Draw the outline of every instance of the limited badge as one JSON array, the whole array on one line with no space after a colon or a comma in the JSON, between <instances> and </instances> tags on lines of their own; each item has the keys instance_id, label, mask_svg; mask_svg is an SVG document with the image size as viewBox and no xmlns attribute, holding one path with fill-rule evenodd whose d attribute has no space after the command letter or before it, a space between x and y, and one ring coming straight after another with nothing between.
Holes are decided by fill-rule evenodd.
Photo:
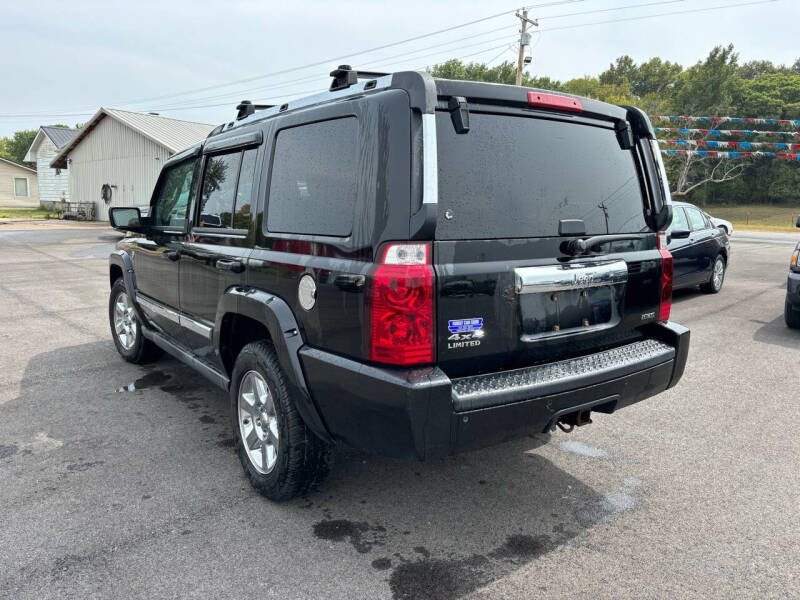
<instances>
[{"instance_id":1,"label":"limited badge","mask_svg":"<svg viewBox=\"0 0 800 600\"><path fill-rule=\"evenodd\" d=\"M301 306L304 310L309 311L314 307L316 300L316 285L313 277L309 274L305 274L300 279L298 287L298 299Z\"/></svg>"},{"instance_id":2,"label":"limited badge","mask_svg":"<svg viewBox=\"0 0 800 600\"><path fill-rule=\"evenodd\" d=\"M483 324L483 317L474 317L470 318L456 319L448 321L448 329L451 334L448 338L448 349L455 349L479 346L484 335Z\"/></svg>"}]
</instances>

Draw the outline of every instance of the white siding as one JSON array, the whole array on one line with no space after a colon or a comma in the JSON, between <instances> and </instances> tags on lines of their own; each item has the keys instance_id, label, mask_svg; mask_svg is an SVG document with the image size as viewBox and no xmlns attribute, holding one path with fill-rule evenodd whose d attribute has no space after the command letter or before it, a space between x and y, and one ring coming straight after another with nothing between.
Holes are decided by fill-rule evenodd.
<instances>
[{"instance_id":1,"label":"white siding","mask_svg":"<svg viewBox=\"0 0 800 600\"><path fill-rule=\"evenodd\" d=\"M0 160L0 207L29 208L38 207L39 203L37 183L37 176L35 172L4 160ZM14 178L25 178L28 182L28 196L24 197L15 196L14 183Z\"/></svg>"},{"instance_id":2,"label":"white siding","mask_svg":"<svg viewBox=\"0 0 800 600\"><path fill-rule=\"evenodd\" d=\"M90 133L70 152L69 175L72 202L95 202L96 218L100 220L108 220L108 207L113 206L128 206L148 204L154 186L162 165L171 156L168 150L112 118L104 117ZM114 186L110 205L106 205L101 196L101 189L104 183Z\"/></svg>"},{"instance_id":3,"label":"white siding","mask_svg":"<svg viewBox=\"0 0 800 600\"><path fill-rule=\"evenodd\" d=\"M61 170L59 175L56 173L56 169L50 168L49 164L52 159L57 153L57 149L50 139L45 134L36 152L36 164L39 186L39 200L45 202L54 202L62 200L62 192L65 200L69 201L69 178L67 170Z\"/></svg>"}]
</instances>

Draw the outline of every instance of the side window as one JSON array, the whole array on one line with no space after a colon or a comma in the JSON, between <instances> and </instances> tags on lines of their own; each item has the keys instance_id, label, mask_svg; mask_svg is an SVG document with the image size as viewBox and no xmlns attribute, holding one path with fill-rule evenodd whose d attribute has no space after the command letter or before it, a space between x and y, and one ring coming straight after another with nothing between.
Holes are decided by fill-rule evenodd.
<instances>
[{"instance_id":1,"label":"side window","mask_svg":"<svg viewBox=\"0 0 800 600\"><path fill-rule=\"evenodd\" d=\"M255 178L256 166L257 148L245 150L242 160L234 208L233 225L234 229L248 229L250 225L252 193Z\"/></svg>"},{"instance_id":2,"label":"side window","mask_svg":"<svg viewBox=\"0 0 800 600\"><path fill-rule=\"evenodd\" d=\"M680 230L690 230L686 215L682 207L674 206L673 209L673 218L670 226L669 227L669 231Z\"/></svg>"},{"instance_id":3,"label":"side window","mask_svg":"<svg viewBox=\"0 0 800 600\"><path fill-rule=\"evenodd\" d=\"M703 212L702 214L704 219L705 225L707 229L711 229L714 227L709 215L707 213Z\"/></svg>"},{"instance_id":4,"label":"side window","mask_svg":"<svg viewBox=\"0 0 800 600\"><path fill-rule=\"evenodd\" d=\"M207 157L203 178L197 221L197 226L204 227L232 228L232 213L237 179L242 152L240 150L233 153L211 156Z\"/></svg>"},{"instance_id":5,"label":"side window","mask_svg":"<svg viewBox=\"0 0 800 600\"><path fill-rule=\"evenodd\" d=\"M184 227L186 223L188 205L196 185L196 171L200 159L192 159L166 169L160 183L160 187L154 204L152 225L159 227Z\"/></svg>"},{"instance_id":6,"label":"side window","mask_svg":"<svg viewBox=\"0 0 800 600\"><path fill-rule=\"evenodd\" d=\"M687 208L686 210L692 230L696 231L705 229L706 227L705 221L700 211L694 208Z\"/></svg>"},{"instance_id":7,"label":"side window","mask_svg":"<svg viewBox=\"0 0 800 600\"><path fill-rule=\"evenodd\" d=\"M269 193L267 228L272 232L312 234L347 237L352 231L357 190L358 162L358 120L354 117L347 117L280 130L276 138Z\"/></svg>"}]
</instances>

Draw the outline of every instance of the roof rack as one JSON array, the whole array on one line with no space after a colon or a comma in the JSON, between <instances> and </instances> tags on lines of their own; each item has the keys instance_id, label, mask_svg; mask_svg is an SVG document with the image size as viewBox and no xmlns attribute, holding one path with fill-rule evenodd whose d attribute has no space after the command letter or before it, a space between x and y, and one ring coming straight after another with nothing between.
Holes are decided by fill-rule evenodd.
<instances>
[{"instance_id":1,"label":"roof rack","mask_svg":"<svg viewBox=\"0 0 800 600\"><path fill-rule=\"evenodd\" d=\"M388 75L388 73L365 71L359 71L355 70L349 65L338 65L340 66L329 74L333 79L330 87L330 91L335 91L340 89L344 89L358 82L359 79L372 79Z\"/></svg>"},{"instance_id":2,"label":"roof rack","mask_svg":"<svg viewBox=\"0 0 800 600\"><path fill-rule=\"evenodd\" d=\"M237 114L236 120L240 120L243 119L259 110L263 110L274 107L276 105L260 104L254 104L248 100L243 100L236 106Z\"/></svg>"}]
</instances>

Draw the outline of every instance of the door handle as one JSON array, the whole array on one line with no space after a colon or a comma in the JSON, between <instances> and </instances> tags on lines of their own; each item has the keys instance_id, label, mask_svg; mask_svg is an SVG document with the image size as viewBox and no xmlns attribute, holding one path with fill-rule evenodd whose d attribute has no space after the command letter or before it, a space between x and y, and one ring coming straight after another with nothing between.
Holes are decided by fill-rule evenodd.
<instances>
[{"instance_id":1,"label":"door handle","mask_svg":"<svg viewBox=\"0 0 800 600\"><path fill-rule=\"evenodd\" d=\"M165 256L172 261L176 261L180 259L180 252L172 250L169 250L164 253Z\"/></svg>"},{"instance_id":2,"label":"door handle","mask_svg":"<svg viewBox=\"0 0 800 600\"><path fill-rule=\"evenodd\" d=\"M237 260L216 260L216 269L223 271L229 271L235 273L241 273L244 269L244 265L241 261Z\"/></svg>"}]
</instances>

